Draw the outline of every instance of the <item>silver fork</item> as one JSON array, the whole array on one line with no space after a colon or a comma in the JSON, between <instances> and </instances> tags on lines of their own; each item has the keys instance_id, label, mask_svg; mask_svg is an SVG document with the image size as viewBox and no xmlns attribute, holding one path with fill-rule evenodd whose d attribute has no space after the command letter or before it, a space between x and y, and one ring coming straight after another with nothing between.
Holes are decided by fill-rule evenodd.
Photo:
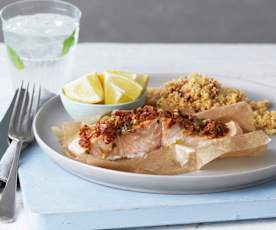
<instances>
[{"instance_id":1,"label":"silver fork","mask_svg":"<svg viewBox=\"0 0 276 230\"><path fill-rule=\"evenodd\" d=\"M21 150L23 143L33 141L32 124L33 117L37 110L39 106L41 92L41 88L34 85L31 87L28 82L22 100L20 100L20 95L22 94L23 88L24 83L22 82L20 87L17 93L16 100L13 109L9 125L9 136L12 142L9 148L15 149L12 167L9 174L7 182L3 191L2 196L0 202L0 217L8 221L13 221L15 216L15 203L17 183L17 172L20 156ZM32 88L30 92L29 88Z\"/></svg>"}]
</instances>

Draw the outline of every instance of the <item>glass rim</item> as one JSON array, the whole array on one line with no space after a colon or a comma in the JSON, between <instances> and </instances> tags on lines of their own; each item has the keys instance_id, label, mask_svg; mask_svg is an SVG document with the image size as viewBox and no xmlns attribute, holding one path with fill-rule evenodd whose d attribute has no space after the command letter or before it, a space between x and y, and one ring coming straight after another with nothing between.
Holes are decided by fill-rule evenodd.
<instances>
[{"instance_id":1,"label":"glass rim","mask_svg":"<svg viewBox=\"0 0 276 230\"><path fill-rule=\"evenodd\" d=\"M75 18L79 21L82 15L82 13L81 11L78 7L71 3L65 1L59 0L20 0L8 4L4 6L4 7L0 9L0 16L1 20L3 23L7 21L7 20L3 18L3 12L9 8L13 6L28 2L55 2L72 7L77 13L77 17Z\"/></svg>"}]
</instances>

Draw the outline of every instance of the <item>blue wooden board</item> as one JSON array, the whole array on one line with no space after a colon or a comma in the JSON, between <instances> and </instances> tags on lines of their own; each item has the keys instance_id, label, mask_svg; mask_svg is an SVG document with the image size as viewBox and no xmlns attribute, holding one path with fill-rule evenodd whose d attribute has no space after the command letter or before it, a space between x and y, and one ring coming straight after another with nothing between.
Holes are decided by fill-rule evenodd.
<instances>
[{"instance_id":1,"label":"blue wooden board","mask_svg":"<svg viewBox=\"0 0 276 230\"><path fill-rule=\"evenodd\" d=\"M135 227L210 222L263 218L276 217L276 182L272 182L246 189L229 192L195 195L166 195L132 192L114 189L98 185L81 179L66 172L54 163L40 150L38 146L33 145L23 153L19 174L24 205L29 215L30 230L85 230L109 228Z\"/></svg>"}]
</instances>

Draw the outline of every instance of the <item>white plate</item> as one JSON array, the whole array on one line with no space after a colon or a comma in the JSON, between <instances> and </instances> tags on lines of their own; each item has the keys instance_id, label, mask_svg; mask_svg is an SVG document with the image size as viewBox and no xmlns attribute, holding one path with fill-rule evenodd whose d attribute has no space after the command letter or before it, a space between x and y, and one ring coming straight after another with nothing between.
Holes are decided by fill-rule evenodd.
<instances>
[{"instance_id":1,"label":"white plate","mask_svg":"<svg viewBox=\"0 0 276 230\"><path fill-rule=\"evenodd\" d=\"M34 122L34 131L35 137L39 145L49 157L67 171L80 177L100 184L123 189L147 192L174 194L181 194L202 193L222 191L235 189L261 183L276 177L276 139L273 137L267 153L262 157L234 158L230 159L216 160L208 165L202 170L195 172L172 176L149 175L123 172L106 169L85 164L71 159L64 155L56 139L51 132L51 127L60 123L71 120L65 111L58 96L45 104L40 110L36 116ZM254 99L266 98L274 102L276 101L275 89L260 84L242 80L237 78L224 77L218 79L226 85L231 86L245 90L248 95ZM177 76L169 74L151 74L151 85L159 85Z\"/></svg>"}]
</instances>

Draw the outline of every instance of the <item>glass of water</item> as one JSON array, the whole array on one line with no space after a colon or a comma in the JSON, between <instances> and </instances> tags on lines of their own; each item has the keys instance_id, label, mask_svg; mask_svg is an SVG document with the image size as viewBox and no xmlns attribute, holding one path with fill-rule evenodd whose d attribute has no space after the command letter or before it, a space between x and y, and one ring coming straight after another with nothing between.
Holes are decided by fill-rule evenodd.
<instances>
[{"instance_id":1,"label":"glass of water","mask_svg":"<svg viewBox=\"0 0 276 230\"><path fill-rule=\"evenodd\" d=\"M72 79L73 75L74 50L78 40L79 30L79 23L81 15L81 11L75 6L66 2L55 0L24 0L9 4L2 9L0 13L2 22L2 26L9 62L12 82L14 87L18 87L19 83L23 80L39 83L45 88L56 93L64 83Z\"/></svg>"}]
</instances>

